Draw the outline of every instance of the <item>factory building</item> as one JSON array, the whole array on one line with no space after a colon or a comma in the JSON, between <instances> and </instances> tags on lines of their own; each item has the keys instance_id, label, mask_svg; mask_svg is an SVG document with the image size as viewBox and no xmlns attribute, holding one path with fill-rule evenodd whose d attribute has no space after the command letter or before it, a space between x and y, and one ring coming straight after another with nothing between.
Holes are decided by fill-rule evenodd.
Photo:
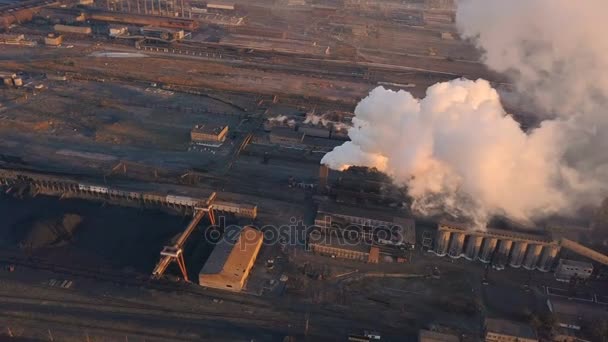
<instances>
[{"instance_id":1,"label":"factory building","mask_svg":"<svg viewBox=\"0 0 608 342\"><path fill-rule=\"evenodd\" d=\"M319 255L330 256L328 257L352 260L364 262L368 262L370 259L370 250L369 246L358 245L340 244L333 244L326 242L314 242L309 244L309 247L312 252Z\"/></svg>"},{"instance_id":2,"label":"factory building","mask_svg":"<svg viewBox=\"0 0 608 342\"><path fill-rule=\"evenodd\" d=\"M224 238L216 245L204 266L199 274L199 284L202 286L232 291L241 291L244 287L262 245L263 241L263 233L251 227L246 227L236 234L232 234L229 230L224 234Z\"/></svg>"},{"instance_id":3,"label":"factory building","mask_svg":"<svg viewBox=\"0 0 608 342\"><path fill-rule=\"evenodd\" d=\"M571 278L576 277L580 279L586 279L590 277L593 272L593 266L591 263L572 260L564 259L560 259L557 266L555 270L555 277L558 281L569 282Z\"/></svg>"},{"instance_id":4,"label":"factory building","mask_svg":"<svg viewBox=\"0 0 608 342\"><path fill-rule=\"evenodd\" d=\"M479 260L484 263L492 263L494 268L503 269L508 265L515 268L522 267L529 270L537 269L545 272L550 271L561 246L546 235L538 235L498 229L489 228L485 230L469 230L465 224L450 222L441 222L438 226L433 253L442 256L447 255L452 258L464 258L472 261Z\"/></svg>"},{"instance_id":5,"label":"factory building","mask_svg":"<svg viewBox=\"0 0 608 342\"><path fill-rule=\"evenodd\" d=\"M355 231L364 239L376 243L380 245L396 247L402 249L413 249L416 242L415 222L411 219L393 215L389 213L381 211L374 211L356 207L352 207L330 203L322 203L319 206L315 220L315 225L323 231L333 230L342 231Z\"/></svg>"},{"instance_id":6,"label":"factory building","mask_svg":"<svg viewBox=\"0 0 608 342\"><path fill-rule=\"evenodd\" d=\"M193 143L198 143L202 144L209 143L221 143L225 141L228 131L229 127L225 125L196 125L191 131L191 139Z\"/></svg>"},{"instance_id":7,"label":"factory building","mask_svg":"<svg viewBox=\"0 0 608 342\"><path fill-rule=\"evenodd\" d=\"M484 328L485 332L485 342L538 342L538 338L536 333L533 328L528 325L521 323L507 320L497 319L486 319Z\"/></svg>"}]
</instances>

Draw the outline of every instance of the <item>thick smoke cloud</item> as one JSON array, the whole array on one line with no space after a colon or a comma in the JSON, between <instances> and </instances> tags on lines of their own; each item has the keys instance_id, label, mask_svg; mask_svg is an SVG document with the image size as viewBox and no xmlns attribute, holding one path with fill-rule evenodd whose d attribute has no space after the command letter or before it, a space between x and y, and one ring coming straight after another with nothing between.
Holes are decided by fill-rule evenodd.
<instances>
[{"instance_id":1,"label":"thick smoke cloud","mask_svg":"<svg viewBox=\"0 0 608 342\"><path fill-rule=\"evenodd\" d=\"M535 212L544 213L562 209L567 203L565 196L555 185L567 170L562 170L559 161L562 155L553 147L561 145L561 136L554 125L545 125L528 135L521 130L517 122L503 110L497 93L487 81L454 80L450 82L436 84L428 89L426 97L420 101L405 91L396 92L379 87L373 90L368 97L361 101L355 111L354 127L348 132L351 140L325 156L321 162L337 170L353 164L374 167L389 174L399 183L407 185L411 196L415 199L414 209L424 214L448 213L454 216L467 216L482 224L490 213L504 212L515 218L526 219Z\"/></svg>"},{"instance_id":2,"label":"thick smoke cloud","mask_svg":"<svg viewBox=\"0 0 608 342\"><path fill-rule=\"evenodd\" d=\"M459 0L456 21L462 37L472 39L483 53L483 62L492 69L509 75L518 87L521 94L526 94L540 108L551 114L570 116L595 110L599 101L605 101L608 90L608 42L605 38L605 33L608 28L604 15L608 9L608 1L598 0L573 1L568 0Z\"/></svg>"},{"instance_id":3,"label":"thick smoke cloud","mask_svg":"<svg viewBox=\"0 0 608 342\"><path fill-rule=\"evenodd\" d=\"M406 184L414 201L412 208L424 214L446 213L475 220L482 227L491 215L503 214L516 219L527 220L557 213L568 214L582 206L597 204L606 193L608 180L608 117L605 112L608 104L608 42L601 37L608 29L608 23L601 16L608 8L608 1L590 0L580 4L569 0L463 0L458 3L457 24L463 37L472 39L484 54L482 59L491 68L510 76L522 96L527 96L539 116L546 118L538 127L528 132L522 131L517 122L501 108L499 94L485 81L455 80L430 87L425 98L420 100L403 91L397 92L377 88L356 107L354 127L349 130L351 140L325 156L321 162L337 170L349 165L373 166L390 174L398 184Z\"/></svg>"}]
</instances>

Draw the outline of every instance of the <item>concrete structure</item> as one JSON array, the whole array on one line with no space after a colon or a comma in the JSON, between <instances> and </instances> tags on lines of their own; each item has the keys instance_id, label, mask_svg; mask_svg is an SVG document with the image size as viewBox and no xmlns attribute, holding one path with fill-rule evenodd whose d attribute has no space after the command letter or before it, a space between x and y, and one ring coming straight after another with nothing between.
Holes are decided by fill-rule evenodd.
<instances>
[{"instance_id":1,"label":"concrete structure","mask_svg":"<svg viewBox=\"0 0 608 342\"><path fill-rule=\"evenodd\" d=\"M509 240L500 240L498 244L497 254L494 259L493 266L497 269L504 269L508 261L510 252L513 245L513 241Z\"/></svg>"},{"instance_id":2,"label":"concrete structure","mask_svg":"<svg viewBox=\"0 0 608 342\"><path fill-rule=\"evenodd\" d=\"M490 263L492 259L493 254L497 245L498 240L495 238L488 237L483 239L482 249L480 257L480 261L484 263Z\"/></svg>"},{"instance_id":3,"label":"concrete structure","mask_svg":"<svg viewBox=\"0 0 608 342\"><path fill-rule=\"evenodd\" d=\"M514 245L511 252L511 256L509 265L512 267L517 268L521 267L528 245L525 241L519 241L514 243Z\"/></svg>"},{"instance_id":4,"label":"concrete structure","mask_svg":"<svg viewBox=\"0 0 608 342\"><path fill-rule=\"evenodd\" d=\"M471 260L472 261L476 260L479 254L481 247L483 239L483 238L484 237L471 235L466 242L465 257L467 260Z\"/></svg>"},{"instance_id":5,"label":"concrete structure","mask_svg":"<svg viewBox=\"0 0 608 342\"><path fill-rule=\"evenodd\" d=\"M460 342L460 337L455 335L443 333L427 330L420 330L418 337L418 342Z\"/></svg>"},{"instance_id":6,"label":"concrete structure","mask_svg":"<svg viewBox=\"0 0 608 342\"><path fill-rule=\"evenodd\" d=\"M541 255L540 260L538 264L537 269L543 272L547 272L551 270L555 259L559 251L559 247L550 245L551 246L544 246Z\"/></svg>"},{"instance_id":7,"label":"concrete structure","mask_svg":"<svg viewBox=\"0 0 608 342\"><path fill-rule=\"evenodd\" d=\"M276 144L284 146L297 147L302 147L305 134L301 132L298 132L291 128L285 127L273 127L270 136L270 143Z\"/></svg>"},{"instance_id":8,"label":"concrete structure","mask_svg":"<svg viewBox=\"0 0 608 342\"><path fill-rule=\"evenodd\" d=\"M555 270L555 276L558 281L569 282L571 278L575 277L582 279L586 279L590 277L593 272L593 266L591 263L572 260L564 259L560 259L558 264Z\"/></svg>"},{"instance_id":9,"label":"concrete structure","mask_svg":"<svg viewBox=\"0 0 608 342\"><path fill-rule=\"evenodd\" d=\"M450 237L450 233L445 231L444 231L439 230L437 234L435 241L435 253L440 256L444 256L447 254L447 250Z\"/></svg>"},{"instance_id":10,"label":"concrete structure","mask_svg":"<svg viewBox=\"0 0 608 342\"><path fill-rule=\"evenodd\" d=\"M525 324L501 319L486 319L484 329L485 333L485 337L484 341L489 342L538 342L538 338L536 333L533 328Z\"/></svg>"},{"instance_id":11,"label":"concrete structure","mask_svg":"<svg viewBox=\"0 0 608 342\"><path fill-rule=\"evenodd\" d=\"M263 241L263 233L251 227L245 227L235 236L230 236L235 232L226 231L221 241L216 245L204 266L199 274L199 284L203 286L232 291L241 291L244 287L262 245Z\"/></svg>"},{"instance_id":12,"label":"concrete structure","mask_svg":"<svg viewBox=\"0 0 608 342\"><path fill-rule=\"evenodd\" d=\"M528 270L533 270L535 269L541 253L544 246L536 244L533 244L528 246L525 257L524 256L523 267L524 268Z\"/></svg>"},{"instance_id":13,"label":"concrete structure","mask_svg":"<svg viewBox=\"0 0 608 342\"><path fill-rule=\"evenodd\" d=\"M461 255L463 250L463 246L466 235L463 233L453 233L452 232L448 251L448 255L453 258L459 258Z\"/></svg>"},{"instance_id":14,"label":"concrete structure","mask_svg":"<svg viewBox=\"0 0 608 342\"><path fill-rule=\"evenodd\" d=\"M458 258L462 256L471 261L479 259L483 263L492 263L495 268L502 269L507 265L517 268L522 266L530 270L536 269L545 270L550 269L553 261L560 249L558 242L544 233L530 234L532 233L490 228L483 230L476 230L468 229L467 224L443 221L439 223L435 240L435 253L440 256L448 255L453 258Z\"/></svg>"},{"instance_id":15,"label":"concrete structure","mask_svg":"<svg viewBox=\"0 0 608 342\"><path fill-rule=\"evenodd\" d=\"M225 125L196 125L191 131L191 139L193 143L220 143L224 142L228 133L229 127Z\"/></svg>"},{"instance_id":16,"label":"concrete structure","mask_svg":"<svg viewBox=\"0 0 608 342\"><path fill-rule=\"evenodd\" d=\"M50 46L58 46L62 44L63 42L63 36L59 34L51 33L49 33L44 39L44 41L45 45Z\"/></svg>"}]
</instances>

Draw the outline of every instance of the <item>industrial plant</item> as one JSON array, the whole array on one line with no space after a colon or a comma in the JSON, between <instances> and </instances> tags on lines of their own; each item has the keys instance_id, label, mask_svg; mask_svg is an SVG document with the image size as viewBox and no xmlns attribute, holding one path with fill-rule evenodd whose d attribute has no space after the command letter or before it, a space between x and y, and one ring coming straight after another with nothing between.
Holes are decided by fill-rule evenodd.
<instances>
[{"instance_id":1,"label":"industrial plant","mask_svg":"<svg viewBox=\"0 0 608 342\"><path fill-rule=\"evenodd\" d=\"M509 17L539 10L505 2L505 10L492 8L490 2L441 0L0 0L0 265L0 340L100 341L599 341L608 303L607 201L600 176L586 174L602 153L586 158L588 135L602 127L563 128L567 111L583 108L581 125L598 121L585 110L606 107L567 85L586 82L554 80L548 71L527 60L504 69L495 60L497 45L520 49L517 25L510 24L503 36L486 27L477 10L498 26L526 20ZM570 49L544 49L563 41L546 31L542 43L525 35L526 53L570 53ZM553 59L535 55L535 61L589 61L561 55ZM547 78L529 83L521 67ZM552 151L563 146L586 147L584 151ZM564 80L591 68L573 71L563 68ZM581 156L581 162L557 160L563 156Z\"/></svg>"}]
</instances>

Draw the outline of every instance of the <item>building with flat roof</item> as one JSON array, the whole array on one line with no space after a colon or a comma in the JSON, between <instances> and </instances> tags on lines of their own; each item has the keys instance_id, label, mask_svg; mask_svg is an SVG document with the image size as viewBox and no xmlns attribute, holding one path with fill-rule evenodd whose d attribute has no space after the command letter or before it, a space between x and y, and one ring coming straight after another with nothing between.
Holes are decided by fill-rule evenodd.
<instances>
[{"instance_id":1,"label":"building with flat roof","mask_svg":"<svg viewBox=\"0 0 608 342\"><path fill-rule=\"evenodd\" d=\"M571 278L575 277L582 279L586 279L590 277L593 271L593 266L591 263L579 261L564 259L560 259L557 266L555 270L555 276L558 281L569 282Z\"/></svg>"},{"instance_id":2,"label":"building with flat roof","mask_svg":"<svg viewBox=\"0 0 608 342\"><path fill-rule=\"evenodd\" d=\"M538 342L538 338L534 329L529 325L514 321L499 319L485 319L485 342Z\"/></svg>"},{"instance_id":3,"label":"building with flat roof","mask_svg":"<svg viewBox=\"0 0 608 342\"><path fill-rule=\"evenodd\" d=\"M44 39L44 40L45 45L52 46L58 46L62 44L63 42L63 36L59 34L51 33L49 33Z\"/></svg>"},{"instance_id":4,"label":"building with flat roof","mask_svg":"<svg viewBox=\"0 0 608 342\"><path fill-rule=\"evenodd\" d=\"M414 248L416 241L415 222L413 219L397 216L390 212L372 210L329 203L322 203L319 206L315 221L315 225L322 229L337 228L335 229L352 228L355 226L359 226L363 228L361 232L366 236L368 232L375 235L369 238L371 238L380 244L401 247Z\"/></svg>"},{"instance_id":5,"label":"building with flat roof","mask_svg":"<svg viewBox=\"0 0 608 342\"><path fill-rule=\"evenodd\" d=\"M251 227L246 227L236 233L234 230L227 230L222 239L214 248L206 263L199 274L199 284L202 286L238 292L243 289L263 243L263 233Z\"/></svg>"},{"instance_id":6,"label":"building with flat roof","mask_svg":"<svg viewBox=\"0 0 608 342\"><path fill-rule=\"evenodd\" d=\"M224 142L228 133L229 126L225 125L200 124L195 126L191 131L191 138L192 142L197 143L219 143Z\"/></svg>"},{"instance_id":7,"label":"building with flat roof","mask_svg":"<svg viewBox=\"0 0 608 342\"><path fill-rule=\"evenodd\" d=\"M562 328L580 332L583 326L588 325L597 320L608 320L608 313L603 305L597 303L589 302L575 301L558 298L552 298L547 300L547 305L549 309L555 316L557 325Z\"/></svg>"},{"instance_id":8,"label":"building with flat roof","mask_svg":"<svg viewBox=\"0 0 608 342\"><path fill-rule=\"evenodd\" d=\"M305 135L304 133L295 131L293 128L285 127L273 127L269 137L271 143L280 145L285 146L299 147L303 147L303 140Z\"/></svg>"},{"instance_id":9,"label":"building with flat roof","mask_svg":"<svg viewBox=\"0 0 608 342\"><path fill-rule=\"evenodd\" d=\"M418 341L421 342L459 342L460 340L459 336L427 330L419 330Z\"/></svg>"},{"instance_id":10,"label":"building with flat roof","mask_svg":"<svg viewBox=\"0 0 608 342\"><path fill-rule=\"evenodd\" d=\"M352 241L347 238L333 234L328 234L314 229L309 235L308 240L308 248L315 254L336 258L354 260L358 261L375 263L380 255L376 255L377 250L373 253L370 253L371 249L371 245L359 243L359 241Z\"/></svg>"}]
</instances>

